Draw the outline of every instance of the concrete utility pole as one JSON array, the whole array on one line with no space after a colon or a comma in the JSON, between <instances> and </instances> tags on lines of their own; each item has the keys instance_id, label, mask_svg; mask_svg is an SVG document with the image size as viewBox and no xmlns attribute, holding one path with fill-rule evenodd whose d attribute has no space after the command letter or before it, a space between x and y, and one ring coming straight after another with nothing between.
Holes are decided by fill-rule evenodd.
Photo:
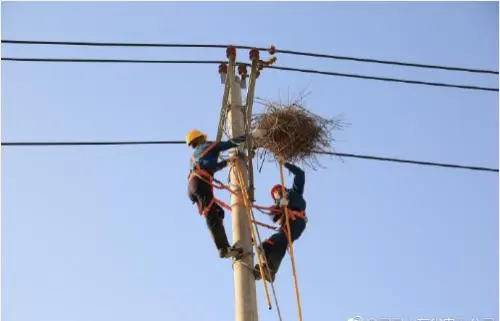
<instances>
[{"instance_id":1,"label":"concrete utility pole","mask_svg":"<svg viewBox=\"0 0 500 321\"><path fill-rule=\"evenodd\" d=\"M239 195L231 195L233 245L234 244L244 249L244 256L240 259L244 264L237 262L233 265L234 273L235 315L235 321L258 321L256 295L256 282L253 274L249 267L253 267L253 255L247 255L253 252L250 230L250 226L248 226L247 210L243 205L243 201ZM230 107L227 118L229 132L231 139L245 134L244 109L242 105L241 88L238 77L233 73L228 73L227 75L230 85L229 103ZM247 153L238 153L240 157L239 163L245 183L248 182L248 168L246 162L242 158ZM231 165L230 170L230 184L233 189L240 192L235 168ZM235 148L229 151L230 156L236 155L238 150Z\"/></svg>"}]
</instances>

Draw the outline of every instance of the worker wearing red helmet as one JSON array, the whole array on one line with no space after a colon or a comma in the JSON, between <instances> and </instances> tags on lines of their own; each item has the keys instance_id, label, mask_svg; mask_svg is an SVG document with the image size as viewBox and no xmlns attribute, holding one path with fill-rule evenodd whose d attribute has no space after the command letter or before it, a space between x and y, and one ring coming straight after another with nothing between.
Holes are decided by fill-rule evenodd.
<instances>
[{"instance_id":1,"label":"worker wearing red helmet","mask_svg":"<svg viewBox=\"0 0 500 321\"><path fill-rule=\"evenodd\" d=\"M288 245L288 239L286 229L286 219L284 211L284 207L288 208L291 238L292 243L300 237L305 229L307 221L307 217L305 216L306 202L303 197L305 180L305 174L303 170L297 166L286 162L284 165L294 176L292 188L286 188L286 197L283 197L282 190L282 185L278 184L273 186L271 190L271 195L274 201L274 207L275 211L272 219L280 225L280 230L262 243L261 247L264 252L269 269L264 267L265 279L270 282L273 282L282 260L286 252ZM256 279L261 279L259 266L256 264L254 272Z\"/></svg>"}]
</instances>

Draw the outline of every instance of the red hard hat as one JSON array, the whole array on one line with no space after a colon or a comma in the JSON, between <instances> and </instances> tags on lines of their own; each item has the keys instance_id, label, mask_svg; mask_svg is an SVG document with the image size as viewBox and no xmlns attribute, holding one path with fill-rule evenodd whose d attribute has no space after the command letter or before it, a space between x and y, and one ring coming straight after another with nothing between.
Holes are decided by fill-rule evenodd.
<instances>
[{"instance_id":1,"label":"red hard hat","mask_svg":"<svg viewBox=\"0 0 500 321\"><path fill-rule=\"evenodd\" d=\"M282 186L281 184L278 184L274 185L271 189L271 196L274 200L274 192L278 190L281 191L282 191Z\"/></svg>"}]
</instances>

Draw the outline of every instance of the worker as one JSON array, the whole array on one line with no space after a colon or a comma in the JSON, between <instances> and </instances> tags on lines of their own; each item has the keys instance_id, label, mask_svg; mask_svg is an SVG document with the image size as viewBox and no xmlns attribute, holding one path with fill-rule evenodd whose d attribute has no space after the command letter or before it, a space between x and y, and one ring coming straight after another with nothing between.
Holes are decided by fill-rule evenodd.
<instances>
[{"instance_id":1,"label":"worker","mask_svg":"<svg viewBox=\"0 0 500 321\"><path fill-rule=\"evenodd\" d=\"M289 221L292 243L298 239L302 234L306 227L307 221L307 217L305 216L306 202L303 196L305 180L305 172L299 167L289 163L284 163L284 165L294 176L293 184L292 188L285 188L286 195L281 194L283 190L281 184L274 185L271 190L271 195L274 201L273 209L271 212L272 216L272 220L280 225L280 230L262 243L261 248L266 258L267 266L263 266L264 276L267 281L274 282L275 277L288 246L287 227L284 207L288 208ZM257 280L262 279L258 263L254 269L254 275Z\"/></svg>"},{"instance_id":2,"label":"worker","mask_svg":"<svg viewBox=\"0 0 500 321\"><path fill-rule=\"evenodd\" d=\"M218 142L208 142L205 134L197 130L190 130L186 136L186 144L195 150L191 159L191 166L188 185L188 195L192 202L197 204L200 214L205 216L207 225L215 244L221 258L227 258L236 256L242 253L241 249L234 246L230 246L227 237L223 223L224 215L224 211L222 207L215 202L213 188L211 184L215 173L227 166L227 160L218 162L219 155L223 151L233 148L246 141L246 135L231 140ZM265 134L265 130L257 129L250 134L255 138L260 138Z\"/></svg>"}]
</instances>

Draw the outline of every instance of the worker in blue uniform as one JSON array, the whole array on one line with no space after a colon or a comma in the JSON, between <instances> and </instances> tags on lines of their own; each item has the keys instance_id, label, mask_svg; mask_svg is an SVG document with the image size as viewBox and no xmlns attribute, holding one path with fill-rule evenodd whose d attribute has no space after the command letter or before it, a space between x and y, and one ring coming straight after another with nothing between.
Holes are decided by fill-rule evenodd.
<instances>
[{"instance_id":1,"label":"worker in blue uniform","mask_svg":"<svg viewBox=\"0 0 500 321\"><path fill-rule=\"evenodd\" d=\"M280 225L280 230L262 243L261 248L266 259L267 266L263 266L264 276L267 281L273 282L286 252L288 245L287 228L284 207L288 208L291 238L292 243L298 239L306 228L307 218L305 214L306 206L306 202L304 198L305 172L299 167L289 163L284 163L284 167L288 169L294 176L293 184L291 188L285 188L286 195L282 195L282 184L274 185L271 190L271 195L274 201L272 216L272 220ZM258 280L262 278L258 264L254 268L254 277Z\"/></svg>"},{"instance_id":2,"label":"worker in blue uniform","mask_svg":"<svg viewBox=\"0 0 500 321\"><path fill-rule=\"evenodd\" d=\"M197 130L190 130L186 136L186 144L194 149L194 152L191 159L191 166L188 185L188 194L191 201L197 204L200 214L205 216L208 227L220 256L222 258L232 257L241 254L241 249L229 245L223 222L224 216L224 211L222 207L215 202L212 183L213 178L215 173L227 166L227 160L218 162L219 155L223 151L233 148L246 141L246 136L242 136L231 140L218 142L208 142L205 134ZM257 129L252 132L252 137L257 138L262 137L265 131Z\"/></svg>"}]
</instances>

